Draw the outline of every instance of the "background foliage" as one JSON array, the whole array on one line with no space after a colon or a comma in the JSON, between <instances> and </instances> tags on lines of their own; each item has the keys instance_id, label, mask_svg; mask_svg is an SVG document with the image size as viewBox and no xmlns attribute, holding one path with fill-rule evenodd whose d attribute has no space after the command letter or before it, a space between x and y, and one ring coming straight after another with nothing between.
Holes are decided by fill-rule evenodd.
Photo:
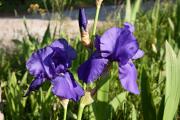
<instances>
[{"instance_id":1,"label":"background foliage","mask_svg":"<svg viewBox=\"0 0 180 120\"><path fill-rule=\"evenodd\" d=\"M135 63L138 70L138 82L141 92L140 96L134 95L123 90L119 82L118 77L117 65L114 64L107 80L103 83L98 92L94 97L95 101L92 105L86 107L83 115L83 119L91 120L94 119L101 120L105 119L126 120L169 120L178 119L180 114L179 113L178 106L180 94L180 75L179 77L180 69L180 54L179 50L180 46L180 4L179 0L175 2L161 2L157 1L151 10L143 11L139 8L138 2L132 3L128 0L126 1L126 8L125 17L115 18L113 25L121 27L124 21L132 21L135 25L135 34L140 44L140 48L145 51L145 56L141 59L136 61ZM33 79L26 70L25 66L25 62L34 51L49 44L53 41L55 36L51 36L48 26L43 38L41 42L29 34L28 38L24 38L23 41L17 40L13 40L17 47L14 51L9 52L5 49L0 49L0 86L2 90L2 102L1 100L2 110L7 120L24 120L41 119L45 120L54 119L62 119L63 113L63 109L59 102L59 99L52 95L51 88L49 83L44 84L40 90L41 91L34 92L28 97L23 97L30 83ZM88 52L86 48L81 45L79 37L73 39L73 41L68 38L68 42L77 50L78 55L77 59L73 62L73 67L71 68L76 80L78 81L76 70L81 63L88 58ZM71 101L68 107L68 119L76 119L78 104ZM101 34L106 30L102 28L98 30L98 34ZM59 36L63 37L64 35Z\"/></svg>"}]
</instances>

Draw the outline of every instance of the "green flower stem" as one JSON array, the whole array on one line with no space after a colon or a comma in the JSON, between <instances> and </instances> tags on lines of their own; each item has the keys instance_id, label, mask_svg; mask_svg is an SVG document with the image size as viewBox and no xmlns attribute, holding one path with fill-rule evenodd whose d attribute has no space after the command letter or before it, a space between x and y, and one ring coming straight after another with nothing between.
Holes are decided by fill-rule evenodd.
<instances>
[{"instance_id":1,"label":"green flower stem","mask_svg":"<svg viewBox=\"0 0 180 120\"><path fill-rule=\"evenodd\" d=\"M64 111L63 120L66 120L67 116L67 111L69 100L70 99L60 99L60 102L63 107Z\"/></svg>"},{"instance_id":2,"label":"green flower stem","mask_svg":"<svg viewBox=\"0 0 180 120\"><path fill-rule=\"evenodd\" d=\"M66 120L67 114L67 108L64 108L64 111L63 120Z\"/></svg>"},{"instance_id":3,"label":"green flower stem","mask_svg":"<svg viewBox=\"0 0 180 120\"><path fill-rule=\"evenodd\" d=\"M85 106L92 104L94 101L91 95L91 92L89 91L85 91L85 93L83 97L81 99L78 112L78 120L81 120L83 112Z\"/></svg>"},{"instance_id":4,"label":"green flower stem","mask_svg":"<svg viewBox=\"0 0 180 120\"><path fill-rule=\"evenodd\" d=\"M93 30L93 35L92 33L93 37L94 37L96 33L97 22L98 20L100 10L101 6L102 5L97 5L96 13L94 21Z\"/></svg>"},{"instance_id":5,"label":"green flower stem","mask_svg":"<svg viewBox=\"0 0 180 120\"><path fill-rule=\"evenodd\" d=\"M78 116L77 120L81 120L84 108L84 105L82 105L82 98L81 98L78 110ZM86 89L86 84L84 82L83 87L85 91Z\"/></svg>"},{"instance_id":6,"label":"green flower stem","mask_svg":"<svg viewBox=\"0 0 180 120\"><path fill-rule=\"evenodd\" d=\"M82 118L83 111L84 109L84 105L80 104L82 103L80 102L78 113L78 117L77 120L81 120Z\"/></svg>"}]
</instances>

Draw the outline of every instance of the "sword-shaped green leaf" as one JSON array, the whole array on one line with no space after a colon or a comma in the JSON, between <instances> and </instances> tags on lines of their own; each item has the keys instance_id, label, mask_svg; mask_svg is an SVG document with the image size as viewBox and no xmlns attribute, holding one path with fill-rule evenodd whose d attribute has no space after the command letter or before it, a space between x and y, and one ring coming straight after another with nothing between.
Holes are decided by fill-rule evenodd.
<instances>
[{"instance_id":1,"label":"sword-shaped green leaf","mask_svg":"<svg viewBox=\"0 0 180 120\"><path fill-rule=\"evenodd\" d=\"M179 102L180 94L180 74L179 76L180 70L180 62L179 64L180 59L180 55L177 57L174 51L168 42L166 40L166 80L165 97L165 106L163 120L173 120L177 111Z\"/></svg>"}]
</instances>

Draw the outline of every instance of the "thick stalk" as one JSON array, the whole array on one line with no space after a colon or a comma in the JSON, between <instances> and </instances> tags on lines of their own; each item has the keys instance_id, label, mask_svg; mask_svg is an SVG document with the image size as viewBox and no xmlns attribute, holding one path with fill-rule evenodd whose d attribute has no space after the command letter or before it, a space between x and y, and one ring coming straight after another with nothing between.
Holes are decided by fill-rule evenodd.
<instances>
[{"instance_id":1,"label":"thick stalk","mask_svg":"<svg viewBox=\"0 0 180 120\"><path fill-rule=\"evenodd\" d=\"M67 108L64 108L64 111L63 120L66 120L67 112Z\"/></svg>"},{"instance_id":2,"label":"thick stalk","mask_svg":"<svg viewBox=\"0 0 180 120\"><path fill-rule=\"evenodd\" d=\"M60 102L63 107L64 111L63 120L66 120L67 116L67 109L69 101L69 99L60 99Z\"/></svg>"},{"instance_id":3,"label":"thick stalk","mask_svg":"<svg viewBox=\"0 0 180 120\"><path fill-rule=\"evenodd\" d=\"M76 120L81 120L82 118L83 111L84 109L84 105L80 104L82 103L80 102L78 113L78 119Z\"/></svg>"}]
</instances>

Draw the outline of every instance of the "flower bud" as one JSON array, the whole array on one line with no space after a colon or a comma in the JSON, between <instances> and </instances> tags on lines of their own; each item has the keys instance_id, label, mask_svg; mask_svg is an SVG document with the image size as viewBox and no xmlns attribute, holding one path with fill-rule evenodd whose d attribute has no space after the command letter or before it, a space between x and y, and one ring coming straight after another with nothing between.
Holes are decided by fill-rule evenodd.
<instances>
[{"instance_id":1,"label":"flower bud","mask_svg":"<svg viewBox=\"0 0 180 120\"><path fill-rule=\"evenodd\" d=\"M85 31L87 30L87 26L88 22L85 12L84 8L80 8L79 11L79 24L80 30Z\"/></svg>"},{"instance_id":2,"label":"flower bud","mask_svg":"<svg viewBox=\"0 0 180 120\"><path fill-rule=\"evenodd\" d=\"M81 41L84 46L89 47L90 45L89 32L88 34L87 25L88 23L87 18L85 12L86 11L82 8L80 8L79 11L79 25L81 37Z\"/></svg>"}]
</instances>

